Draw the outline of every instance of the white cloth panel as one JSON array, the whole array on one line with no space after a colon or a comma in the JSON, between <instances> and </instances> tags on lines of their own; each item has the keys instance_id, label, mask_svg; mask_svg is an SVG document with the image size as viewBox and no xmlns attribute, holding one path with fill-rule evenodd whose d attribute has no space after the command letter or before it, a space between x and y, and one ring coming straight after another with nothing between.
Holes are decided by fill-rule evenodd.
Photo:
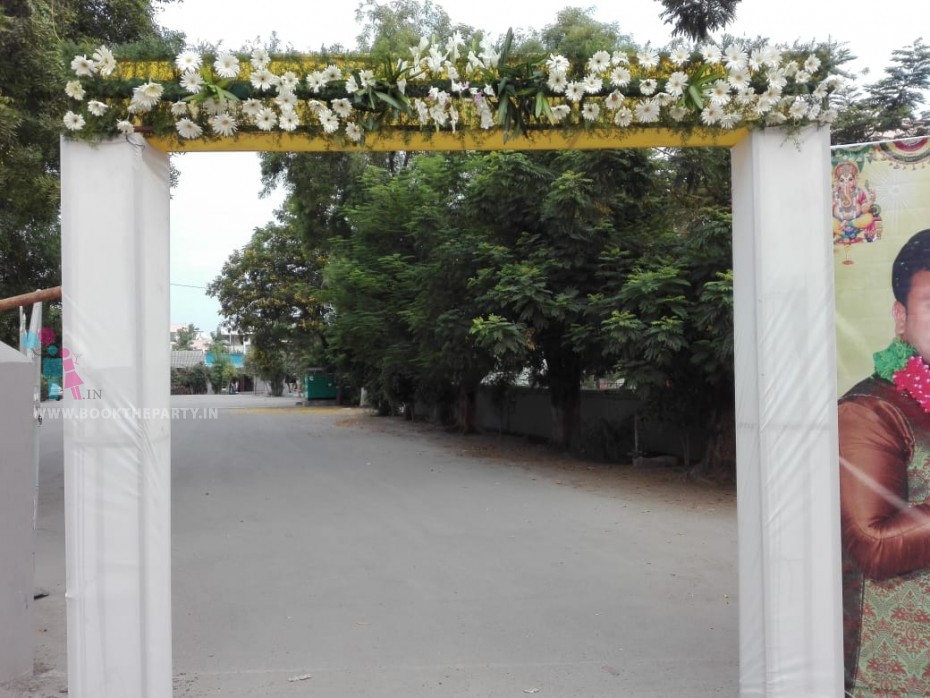
<instances>
[{"instance_id":1,"label":"white cloth panel","mask_svg":"<svg viewBox=\"0 0 930 698\"><path fill-rule=\"evenodd\" d=\"M33 625L34 565L33 493L34 467L33 366L32 359L0 342L0 470L0 683L29 674L33 671L34 629Z\"/></svg>"},{"instance_id":2,"label":"white cloth panel","mask_svg":"<svg viewBox=\"0 0 930 698\"><path fill-rule=\"evenodd\" d=\"M62 140L63 399L60 405L77 411L64 419L64 442L69 695L73 698L167 698L172 695L170 566L169 271L169 170L167 156L134 136L93 145Z\"/></svg>"},{"instance_id":3,"label":"white cloth panel","mask_svg":"<svg viewBox=\"0 0 930 698\"><path fill-rule=\"evenodd\" d=\"M794 135L778 130L755 131L732 150L734 262L734 296L740 604L740 695L788 698L840 697L843 692L841 583L833 273L830 198L829 130L809 127Z\"/></svg>"}]
</instances>

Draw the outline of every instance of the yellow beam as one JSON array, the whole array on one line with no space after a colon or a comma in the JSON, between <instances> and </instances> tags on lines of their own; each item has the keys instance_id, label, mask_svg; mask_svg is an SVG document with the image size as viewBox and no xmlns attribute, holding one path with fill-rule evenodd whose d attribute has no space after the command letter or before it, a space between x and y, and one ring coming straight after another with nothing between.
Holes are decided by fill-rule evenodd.
<instances>
[{"instance_id":1,"label":"yellow beam","mask_svg":"<svg viewBox=\"0 0 930 698\"><path fill-rule=\"evenodd\" d=\"M367 134L363 145L338 137L301 134L246 132L230 138L182 140L176 137L147 137L150 144L164 152L257 152L262 151L295 152L408 151L576 150L669 147L732 147L746 136L748 129L714 130L696 130L688 134L664 128L639 128L641 129L574 131L537 131L528 136L512 137L505 141L503 131L496 129L489 132L442 132L388 130Z\"/></svg>"}]
</instances>

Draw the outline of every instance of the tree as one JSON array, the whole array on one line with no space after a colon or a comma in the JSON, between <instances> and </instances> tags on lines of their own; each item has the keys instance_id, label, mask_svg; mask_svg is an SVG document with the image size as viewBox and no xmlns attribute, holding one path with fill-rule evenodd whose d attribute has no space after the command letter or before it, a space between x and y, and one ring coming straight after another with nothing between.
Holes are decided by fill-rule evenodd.
<instances>
[{"instance_id":1,"label":"tree","mask_svg":"<svg viewBox=\"0 0 930 698\"><path fill-rule=\"evenodd\" d=\"M256 229L250 242L240 250L233 252L217 277L207 286L207 293L220 301L220 313L240 332L253 334L253 342L267 350L288 348L291 353L307 350L322 340L322 329L326 312L319 293L322 283L322 271L325 261L324 253L310 248L301 240L288 215L282 214L277 222Z\"/></svg>"},{"instance_id":2,"label":"tree","mask_svg":"<svg viewBox=\"0 0 930 698\"><path fill-rule=\"evenodd\" d=\"M681 35L695 41L702 41L707 40L711 33L728 25L735 19L736 7L740 0L661 0L664 10L660 15L664 20L666 24L671 24L673 36Z\"/></svg>"},{"instance_id":3,"label":"tree","mask_svg":"<svg viewBox=\"0 0 930 698\"><path fill-rule=\"evenodd\" d=\"M587 153L571 152L553 156L532 157L519 153L490 155L474 177L467 195L471 211L470 222L484 230L487 242L480 248L479 269L471 284L488 314L483 325L477 322L473 328L483 346L494 346L487 333L493 331L510 343L522 334L528 352L539 355L540 379L548 388L552 407L554 443L569 448L578 430L581 380L584 374L605 369L605 336L590 316L600 305L603 288L596 273L603 255L615 252L618 260L639 254L655 214L650 197L652 165L645 151L604 151ZM503 355L509 358L514 352L509 348ZM502 326L501 317L512 325Z\"/></svg>"},{"instance_id":4,"label":"tree","mask_svg":"<svg viewBox=\"0 0 930 698\"><path fill-rule=\"evenodd\" d=\"M918 112L930 87L930 48L918 38L912 45L892 51L892 65L884 70L886 75L878 81L866 86L864 95L856 91L850 92L838 106L839 114L832 131L832 141L836 144L858 143L924 134L930 124L930 111Z\"/></svg>"},{"instance_id":5,"label":"tree","mask_svg":"<svg viewBox=\"0 0 930 698\"><path fill-rule=\"evenodd\" d=\"M285 376L287 375L286 358L281 350L264 348L254 344L249 347L245 359L245 367L248 372L268 382L273 396L280 397L283 393Z\"/></svg>"},{"instance_id":6,"label":"tree","mask_svg":"<svg viewBox=\"0 0 930 698\"><path fill-rule=\"evenodd\" d=\"M154 3L147 0L5 0L0 7L0 298L60 285L59 200L59 150L61 118L67 103L62 87L66 79L67 63L81 44L80 53L99 45L160 38L153 19ZM14 313L0 315L0 341L15 343L18 330Z\"/></svg>"},{"instance_id":7,"label":"tree","mask_svg":"<svg viewBox=\"0 0 930 698\"><path fill-rule=\"evenodd\" d=\"M179 351L192 349L192 344L201 331L191 322L187 327L180 328L177 333L177 337L174 348Z\"/></svg>"}]
</instances>

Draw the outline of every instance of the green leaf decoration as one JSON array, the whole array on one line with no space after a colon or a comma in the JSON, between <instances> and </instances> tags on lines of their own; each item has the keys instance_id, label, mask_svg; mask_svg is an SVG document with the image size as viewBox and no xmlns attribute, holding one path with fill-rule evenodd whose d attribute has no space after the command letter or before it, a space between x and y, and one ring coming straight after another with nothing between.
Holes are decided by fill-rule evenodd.
<instances>
[{"instance_id":1,"label":"green leaf decoration","mask_svg":"<svg viewBox=\"0 0 930 698\"><path fill-rule=\"evenodd\" d=\"M892 381L894 373L904 368L909 358L917 354L916 348L900 339L896 338L892 342L887 348L879 352L873 354L875 373L886 380Z\"/></svg>"}]
</instances>

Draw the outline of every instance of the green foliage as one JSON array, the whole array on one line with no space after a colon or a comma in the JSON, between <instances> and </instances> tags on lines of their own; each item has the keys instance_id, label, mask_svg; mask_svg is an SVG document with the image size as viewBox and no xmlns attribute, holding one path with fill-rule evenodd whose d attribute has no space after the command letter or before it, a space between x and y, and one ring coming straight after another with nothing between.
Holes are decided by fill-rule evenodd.
<instances>
[{"instance_id":1,"label":"green foliage","mask_svg":"<svg viewBox=\"0 0 930 698\"><path fill-rule=\"evenodd\" d=\"M175 343L174 349L180 351L187 350L191 350L193 341L196 339L200 331L192 322L186 327L180 328L177 333L177 339Z\"/></svg>"},{"instance_id":2,"label":"green foliage","mask_svg":"<svg viewBox=\"0 0 930 698\"><path fill-rule=\"evenodd\" d=\"M308 248L300 238L289 216L282 215L278 222L256 229L250 242L240 250L233 252L223 267L219 276L208 285L206 293L218 299L221 313L238 332L253 334L253 342L267 349L283 349L286 345L293 354L308 349L318 342L326 311L320 297L320 292L325 255L319 251Z\"/></svg>"},{"instance_id":3,"label":"green foliage","mask_svg":"<svg viewBox=\"0 0 930 698\"><path fill-rule=\"evenodd\" d=\"M206 366L200 365L187 368L175 368L171 369L171 394L175 395L182 394L207 394L208 372Z\"/></svg>"},{"instance_id":4,"label":"green foliage","mask_svg":"<svg viewBox=\"0 0 930 698\"><path fill-rule=\"evenodd\" d=\"M930 111L917 111L925 102L927 92L930 88L930 48L919 38L912 45L892 51L892 65L885 69L885 76L875 83L866 86L864 95L857 92L847 95L840 105L840 115L833 127L832 140L834 144L847 144L926 134L930 121Z\"/></svg>"},{"instance_id":5,"label":"green foliage","mask_svg":"<svg viewBox=\"0 0 930 698\"><path fill-rule=\"evenodd\" d=\"M711 33L728 25L735 19L737 6L741 0L660 0L665 9L660 16L667 24L671 24L673 36L682 35L696 41L702 41L707 39Z\"/></svg>"},{"instance_id":6,"label":"green foliage","mask_svg":"<svg viewBox=\"0 0 930 698\"><path fill-rule=\"evenodd\" d=\"M61 59L73 42L107 43L132 41L157 34L153 20L152 3L142 0L5 0L0 7L0 298L60 285L59 181L59 147L62 115L67 107L63 88L66 78L66 63ZM0 341L15 344L17 331L15 313L4 313L0 318Z\"/></svg>"},{"instance_id":7,"label":"green foliage","mask_svg":"<svg viewBox=\"0 0 930 698\"><path fill-rule=\"evenodd\" d=\"M230 382L238 376L238 370L234 367L226 354L221 353L211 352L213 356L213 364L207 368L208 378L214 392L219 393L227 389Z\"/></svg>"},{"instance_id":8,"label":"green foliage","mask_svg":"<svg viewBox=\"0 0 930 698\"><path fill-rule=\"evenodd\" d=\"M274 348L267 348L253 344L249 347L245 359L245 365L246 371L268 382L273 396L280 397L283 393L285 379L288 374L287 367L287 358L282 350Z\"/></svg>"}]
</instances>

